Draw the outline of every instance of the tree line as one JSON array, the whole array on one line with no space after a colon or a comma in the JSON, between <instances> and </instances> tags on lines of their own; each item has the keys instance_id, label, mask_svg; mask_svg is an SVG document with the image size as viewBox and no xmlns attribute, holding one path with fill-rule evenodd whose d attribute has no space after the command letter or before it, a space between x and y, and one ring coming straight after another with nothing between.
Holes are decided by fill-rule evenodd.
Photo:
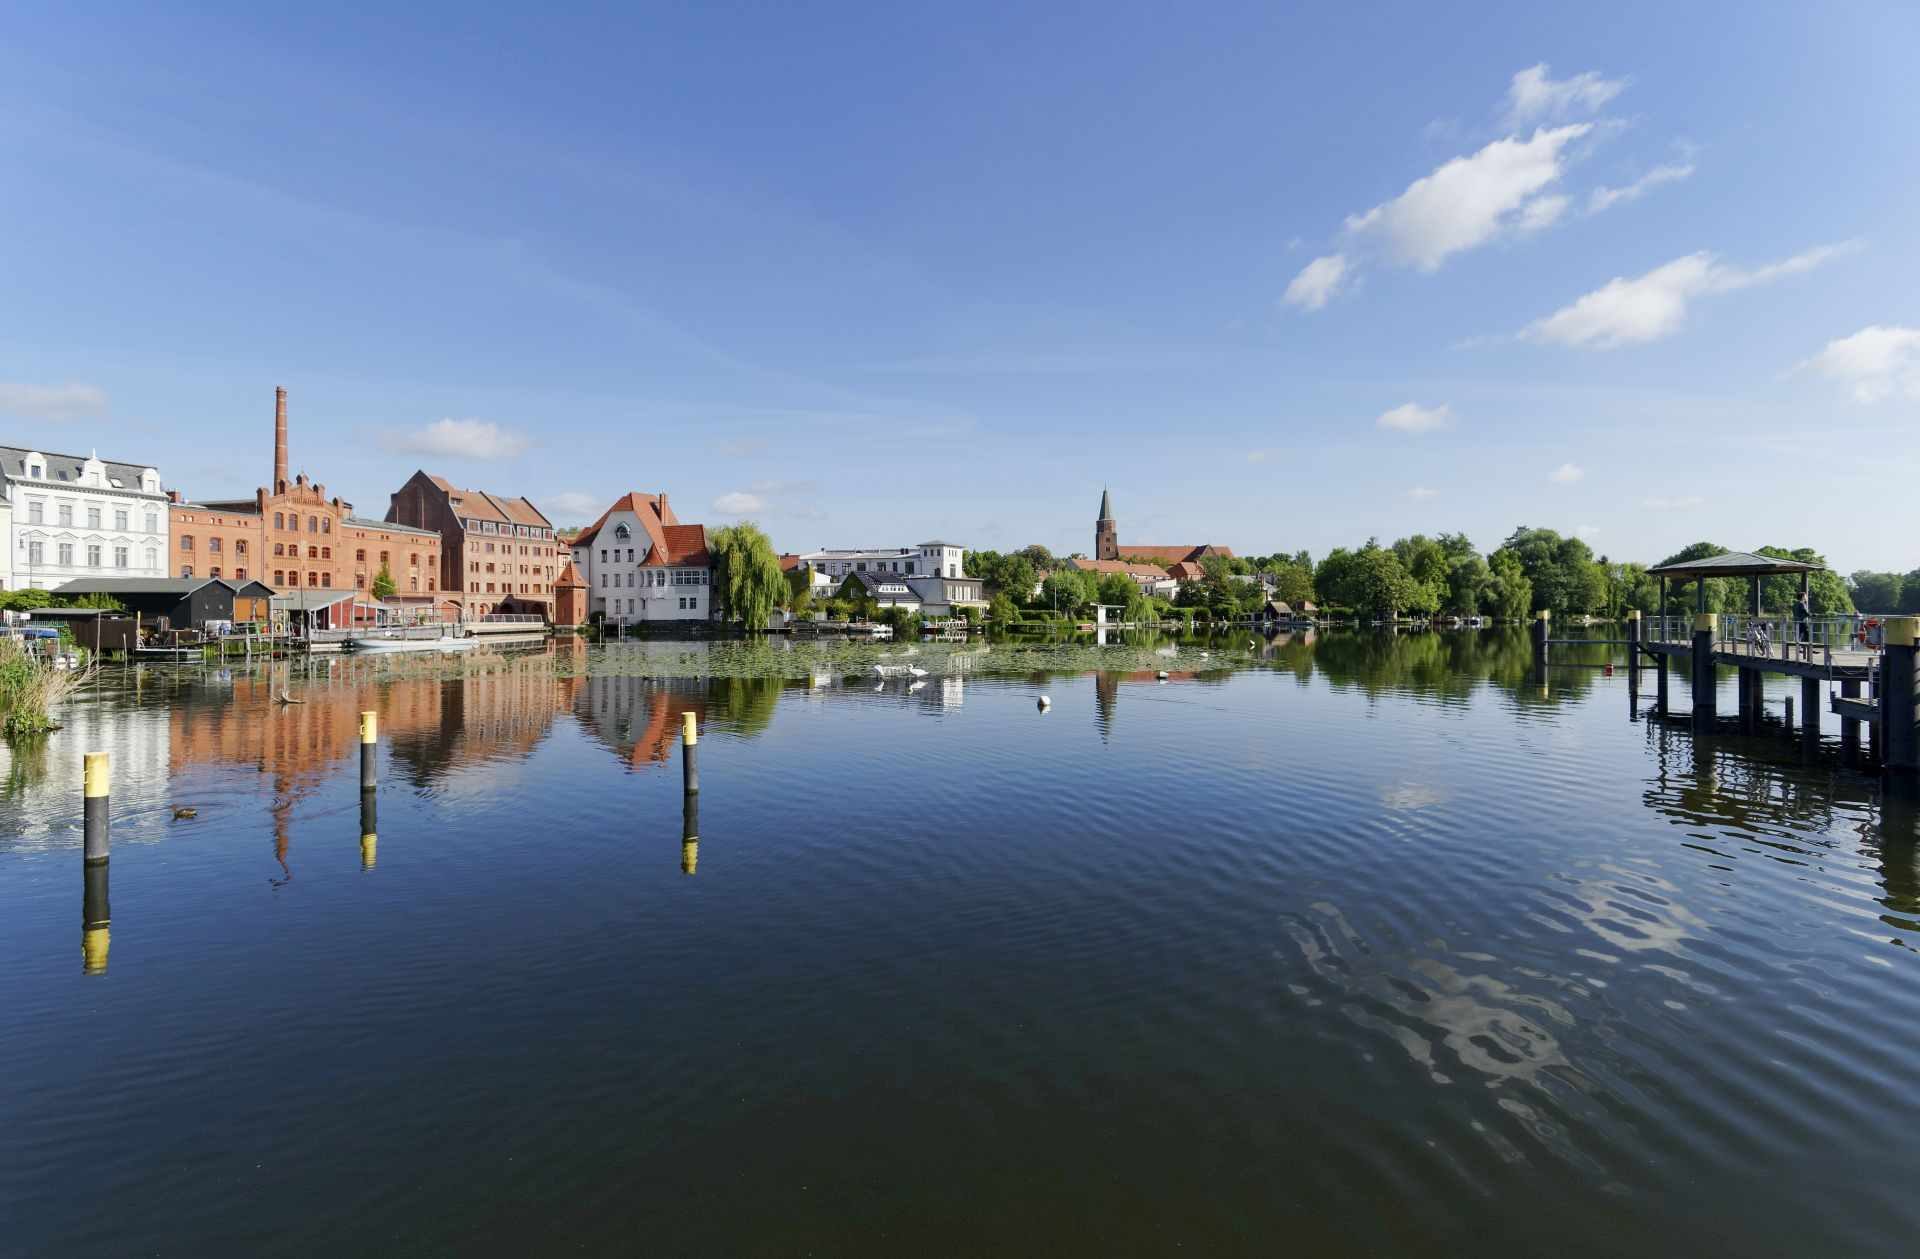
<instances>
[{"instance_id":1,"label":"tree line","mask_svg":"<svg viewBox=\"0 0 1920 1259\"><path fill-rule=\"evenodd\" d=\"M1660 614L1659 582L1644 564L1596 555L1585 539L1544 528L1522 526L1484 555L1464 533L1415 534L1383 546L1374 538L1357 548L1335 548L1316 563L1306 551L1247 557L1208 557L1200 579L1183 583L1171 603L1148 598L1127 576L1079 572L1041 546L1011 552L978 551L967 554L967 572L984 580L1006 620L1025 610L1079 612L1095 602L1126 606L1129 615L1190 609L1217 617L1252 615L1269 599L1375 617L1482 616L1517 620L1547 609L1557 616L1588 615L1617 618L1629 610ZM1809 578L1810 602L1814 615L1920 610L1920 570L1907 575L1856 573L1851 581L1824 569ZM1747 578L1707 579L1707 607L1714 612L1742 612L1751 606ZM1771 612L1788 613L1799 595L1799 576L1763 578L1762 607ZM1698 593L1691 582L1668 582L1667 613L1691 611ZM1658 561L1661 566L1726 553L1728 548L1703 540ZM1822 566L1826 560L1811 548L1762 547L1758 553Z\"/></svg>"}]
</instances>

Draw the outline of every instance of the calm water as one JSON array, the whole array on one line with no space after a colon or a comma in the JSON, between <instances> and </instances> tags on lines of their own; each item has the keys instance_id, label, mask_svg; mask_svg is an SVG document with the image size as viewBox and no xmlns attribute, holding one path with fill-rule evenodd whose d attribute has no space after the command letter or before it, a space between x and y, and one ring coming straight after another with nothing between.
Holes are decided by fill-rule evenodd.
<instances>
[{"instance_id":1,"label":"calm water","mask_svg":"<svg viewBox=\"0 0 1920 1259\"><path fill-rule=\"evenodd\" d=\"M1920 888L1911 815L1882 806L1873 783L1778 739L1706 738L1633 717L1624 671L1566 670L1543 692L1518 637L1425 635L1021 653L922 651L926 678L871 676L872 648L826 654L667 643L463 661L332 660L267 671L150 671L74 705L46 746L12 753L0 815L0 1252L10 1255L248 1254L1050 1255L1348 1253L1892 1253L1920 1228L1911 1029L1920 1024ZM103 974L83 974L79 754L109 747L116 769L110 948ZM354 726L362 707L381 711L384 751L375 844L363 848ZM685 710L704 723L698 817L684 817L674 733Z\"/></svg>"}]
</instances>

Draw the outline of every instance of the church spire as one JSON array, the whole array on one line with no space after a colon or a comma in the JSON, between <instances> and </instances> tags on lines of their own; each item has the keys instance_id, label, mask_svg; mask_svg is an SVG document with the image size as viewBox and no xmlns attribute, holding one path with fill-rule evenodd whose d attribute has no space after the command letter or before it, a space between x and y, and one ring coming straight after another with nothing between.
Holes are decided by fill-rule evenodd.
<instances>
[{"instance_id":1,"label":"church spire","mask_svg":"<svg viewBox=\"0 0 1920 1259\"><path fill-rule=\"evenodd\" d=\"M1103 521L1113 519L1111 508L1109 490L1103 487L1103 491L1099 514L1097 519Z\"/></svg>"}]
</instances>

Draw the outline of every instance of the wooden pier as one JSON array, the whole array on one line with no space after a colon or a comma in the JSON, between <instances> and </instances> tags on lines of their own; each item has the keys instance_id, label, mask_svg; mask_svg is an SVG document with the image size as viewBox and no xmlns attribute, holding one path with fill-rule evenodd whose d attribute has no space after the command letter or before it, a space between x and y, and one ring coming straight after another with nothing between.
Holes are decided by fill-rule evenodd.
<instances>
[{"instance_id":1,"label":"wooden pier","mask_svg":"<svg viewBox=\"0 0 1920 1259\"><path fill-rule=\"evenodd\" d=\"M1787 728L1812 748L1820 742L1823 713L1840 718L1842 763L1879 768L1889 787L1910 794L1920 790L1920 733L1917 729L1916 641L1920 639L1920 617L1804 617L1764 614L1761 605L1762 580L1767 577L1798 576L1804 596L1815 565L1748 553L1732 553L1650 569L1661 585L1661 608L1667 608L1668 583L1695 583L1695 613L1644 619L1630 612L1625 639L1553 639L1549 613L1538 613L1533 635L1536 666L1550 669L1554 647L1605 645L1626 647L1631 693L1638 695L1641 668L1655 670L1657 713L1669 717L1669 673L1676 662L1685 661L1692 697L1690 724L1697 734L1718 729L1718 669L1732 667L1738 677L1738 730L1758 734L1764 725L1764 678L1770 674L1799 679L1800 695L1786 702ZM1752 614L1731 615L1706 611L1706 578L1748 578Z\"/></svg>"}]
</instances>

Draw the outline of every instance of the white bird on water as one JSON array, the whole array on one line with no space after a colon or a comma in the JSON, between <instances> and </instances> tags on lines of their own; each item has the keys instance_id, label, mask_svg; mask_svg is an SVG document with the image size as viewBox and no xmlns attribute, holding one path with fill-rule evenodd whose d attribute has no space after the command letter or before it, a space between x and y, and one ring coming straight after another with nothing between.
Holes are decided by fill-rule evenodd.
<instances>
[{"instance_id":1,"label":"white bird on water","mask_svg":"<svg viewBox=\"0 0 1920 1259\"><path fill-rule=\"evenodd\" d=\"M1043 712L1049 709L1051 705L1050 696L1043 695L1038 698L1037 704L1037 708Z\"/></svg>"}]
</instances>

